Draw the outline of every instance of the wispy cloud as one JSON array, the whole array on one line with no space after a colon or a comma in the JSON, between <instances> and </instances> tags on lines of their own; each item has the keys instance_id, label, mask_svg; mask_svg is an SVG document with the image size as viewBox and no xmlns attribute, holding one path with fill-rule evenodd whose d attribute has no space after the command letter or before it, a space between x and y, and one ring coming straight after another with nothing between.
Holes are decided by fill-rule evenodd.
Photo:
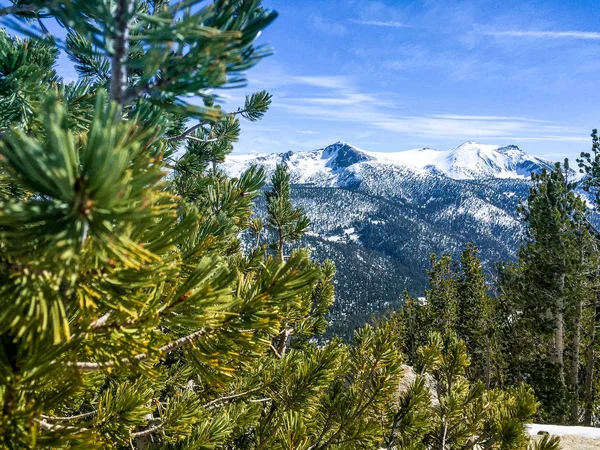
<instances>
[{"instance_id":1,"label":"wispy cloud","mask_svg":"<svg viewBox=\"0 0 600 450\"><path fill-rule=\"evenodd\" d=\"M288 79L288 84L294 84L307 85L315 87L330 89L341 89L349 87L349 81L347 77L341 76L295 76Z\"/></svg>"},{"instance_id":2,"label":"wispy cloud","mask_svg":"<svg viewBox=\"0 0 600 450\"><path fill-rule=\"evenodd\" d=\"M382 27L399 28L411 28L411 26L397 21L391 21L369 20L363 20L353 19L348 22L356 24L362 25Z\"/></svg>"},{"instance_id":3,"label":"wispy cloud","mask_svg":"<svg viewBox=\"0 0 600 450\"><path fill-rule=\"evenodd\" d=\"M585 134L577 130L551 122L521 116L474 115L454 113L433 113L418 115L403 115L400 108L385 95L361 93L360 89L352 88L348 79L342 89L338 86L325 88L323 92L318 95L285 98L278 103L278 107L284 109L291 116L318 122L336 122L341 125L356 124L367 130L379 130L421 139L456 140L484 139L489 140L500 140L504 142L539 141L583 142Z\"/></svg>"},{"instance_id":4,"label":"wispy cloud","mask_svg":"<svg viewBox=\"0 0 600 450\"><path fill-rule=\"evenodd\" d=\"M320 134L320 132L307 130L301 130L297 131L297 134L308 135L316 135Z\"/></svg>"},{"instance_id":5,"label":"wispy cloud","mask_svg":"<svg viewBox=\"0 0 600 450\"><path fill-rule=\"evenodd\" d=\"M600 32L576 31L552 31L530 30L481 30L480 34L492 36L519 37L524 37L544 39L566 39L589 40L600 40Z\"/></svg>"}]
</instances>

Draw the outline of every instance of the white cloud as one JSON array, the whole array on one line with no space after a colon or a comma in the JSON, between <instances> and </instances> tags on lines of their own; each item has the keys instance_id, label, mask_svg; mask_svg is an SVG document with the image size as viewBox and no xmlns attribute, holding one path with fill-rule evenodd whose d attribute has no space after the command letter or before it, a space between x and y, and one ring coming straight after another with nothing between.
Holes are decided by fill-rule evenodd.
<instances>
[{"instance_id":1,"label":"white cloud","mask_svg":"<svg viewBox=\"0 0 600 450\"><path fill-rule=\"evenodd\" d=\"M303 100L307 103L336 106L353 105L359 105L366 102L374 102L378 100L373 95L351 92L343 92L343 93L331 96L308 97Z\"/></svg>"},{"instance_id":2,"label":"white cloud","mask_svg":"<svg viewBox=\"0 0 600 450\"><path fill-rule=\"evenodd\" d=\"M322 98L286 98L279 102L278 107L286 110L287 114L307 120L338 122L342 125L355 124L367 129L386 131L412 137L442 140L500 139L504 140L581 142L586 140L586 133L550 122L523 117L518 117L486 115L446 114L435 113L419 115L404 115L385 105L389 100L372 94L368 95L358 93L338 92L332 93L325 103Z\"/></svg>"},{"instance_id":3,"label":"white cloud","mask_svg":"<svg viewBox=\"0 0 600 450\"><path fill-rule=\"evenodd\" d=\"M354 19L349 22L356 24L374 26L382 27L401 28L411 28L411 26L405 24L400 22L394 21L390 21L368 20L358 20Z\"/></svg>"},{"instance_id":4,"label":"white cloud","mask_svg":"<svg viewBox=\"0 0 600 450\"><path fill-rule=\"evenodd\" d=\"M525 122L542 123L547 123L547 121L520 117L515 117L487 115L470 115L448 114L432 114L431 116L435 118L447 119L466 120L479 120L483 121L496 120L517 120Z\"/></svg>"},{"instance_id":5,"label":"white cloud","mask_svg":"<svg viewBox=\"0 0 600 450\"><path fill-rule=\"evenodd\" d=\"M308 85L321 88L334 89L338 89L347 88L350 86L350 82L347 77L339 76L295 76L290 78L289 84L301 84Z\"/></svg>"},{"instance_id":6,"label":"white cloud","mask_svg":"<svg viewBox=\"0 0 600 450\"><path fill-rule=\"evenodd\" d=\"M394 135L404 140L409 139L413 142L484 140L488 142L518 143L523 142L554 142L579 143L587 141L588 131L565 126L550 121L517 115L511 116L496 114L465 114L460 111L431 111L418 114L407 114L407 106L399 95L389 92L367 92L360 88L350 76L300 76L282 73L274 83L279 87L299 86L299 89L287 90L273 105L276 114L285 116L292 122L302 123L302 128L288 131L281 143L291 148L295 145L302 148L308 148L309 144L322 145L328 140L348 139L343 133L352 133L357 130L377 136L387 135L387 139ZM332 124L324 128L324 122ZM294 139L293 134L302 140ZM310 131L317 128L320 132Z\"/></svg>"},{"instance_id":7,"label":"white cloud","mask_svg":"<svg viewBox=\"0 0 600 450\"><path fill-rule=\"evenodd\" d=\"M547 31L525 30L508 30L504 31L498 30L481 30L480 34L492 36L521 37L539 38L560 39L569 39L592 40L600 40L600 32L574 31Z\"/></svg>"}]
</instances>

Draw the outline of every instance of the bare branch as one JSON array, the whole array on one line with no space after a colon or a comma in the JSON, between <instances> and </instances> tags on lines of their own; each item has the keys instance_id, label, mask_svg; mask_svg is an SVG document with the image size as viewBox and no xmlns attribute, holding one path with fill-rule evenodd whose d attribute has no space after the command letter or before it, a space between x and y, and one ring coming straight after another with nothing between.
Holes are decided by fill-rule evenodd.
<instances>
[{"instance_id":1,"label":"bare branch","mask_svg":"<svg viewBox=\"0 0 600 450\"><path fill-rule=\"evenodd\" d=\"M197 138L193 136L187 136L186 139L192 140L197 142L204 143L216 142L219 140L218 138L204 139Z\"/></svg>"},{"instance_id":2,"label":"bare branch","mask_svg":"<svg viewBox=\"0 0 600 450\"><path fill-rule=\"evenodd\" d=\"M234 116L237 115L243 114L249 111L247 110L249 109L243 109L239 108L238 110L231 113L229 114Z\"/></svg>"},{"instance_id":3,"label":"bare branch","mask_svg":"<svg viewBox=\"0 0 600 450\"><path fill-rule=\"evenodd\" d=\"M40 428L50 431L63 430L72 431L81 433L82 432L86 432L89 430L86 428L81 428L75 427L56 424L49 424L44 420L34 419L40 426Z\"/></svg>"},{"instance_id":4,"label":"bare branch","mask_svg":"<svg viewBox=\"0 0 600 450\"><path fill-rule=\"evenodd\" d=\"M37 12L43 8L38 5L21 5L23 6L16 5L4 8L0 8L0 17L3 16L14 14L26 13L31 12Z\"/></svg>"},{"instance_id":5,"label":"bare branch","mask_svg":"<svg viewBox=\"0 0 600 450\"><path fill-rule=\"evenodd\" d=\"M256 399L252 399L246 400L250 403L257 403L262 402L269 401L272 399L268 397L264 397L266 398Z\"/></svg>"},{"instance_id":6,"label":"bare branch","mask_svg":"<svg viewBox=\"0 0 600 450\"><path fill-rule=\"evenodd\" d=\"M98 319L90 324L90 328L94 329L95 328L99 328L104 326L110 317L112 312L113 311L109 311Z\"/></svg>"},{"instance_id":7,"label":"bare branch","mask_svg":"<svg viewBox=\"0 0 600 450\"><path fill-rule=\"evenodd\" d=\"M271 344L270 343L270 347L271 349L274 353L277 358L277 359L281 359L282 357L281 355L275 347Z\"/></svg>"},{"instance_id":8,"label":"bare branch","mask_svg":"<svg viewBox=\"0 0 600 450\"><path fill-rule=\"evenodd\" d=\"M170 137L164 138L168 141L174 141L184 139L186 138L192 133L204 125L203 123L199 123L194 126L186 130L182 133L178 135Z\"/></svg>"}]
</instances>

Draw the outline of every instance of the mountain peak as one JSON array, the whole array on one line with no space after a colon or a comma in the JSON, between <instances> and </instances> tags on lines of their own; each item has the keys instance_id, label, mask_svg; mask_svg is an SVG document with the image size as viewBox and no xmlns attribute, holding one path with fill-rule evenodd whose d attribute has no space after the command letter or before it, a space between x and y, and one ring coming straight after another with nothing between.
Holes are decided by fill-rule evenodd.
<instances>
[{"instance_id":1,"label":"mountain peak","mask_svg":"<svg viewBox=\"0 0 600 450\"><path fill-rule=\"evenodd\" d=\"M362 150L354 146L341 141L336 142L336 143L324 148L323 153L323 158L327 158L331 160L326 164L334 170L343 169L358 163L372 160L372 157Z\"/></svg>"}]
</instances>

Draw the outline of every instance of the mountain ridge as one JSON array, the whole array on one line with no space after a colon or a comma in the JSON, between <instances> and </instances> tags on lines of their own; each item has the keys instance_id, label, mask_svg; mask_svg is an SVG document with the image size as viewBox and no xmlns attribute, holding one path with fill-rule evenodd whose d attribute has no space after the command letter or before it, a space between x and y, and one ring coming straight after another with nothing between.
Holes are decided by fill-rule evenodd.
<instances>
[{"instance_id":1,"label":"mountain ridge","mask_svg":"<svg viewBox=\"0 0 600 450\"><path fill-rule=\"evenodd\" d=\"M416 174L441 175L457 180L469 180L489 178L527 179L531 172L538 172L544 168L552 169L554 162L528 154L515 145L502 146L476 143L469 141L449 150L441 150L429 148L413 149L395 152L375 152L367 151L348 143L340 141L323 148L309 151L249 155L229 155L222 167L230 176L236 176L253 164L263 166L269 174L278 162L287 164L292 174L292 181L296 183L344 187L348 184L359 182L362 169L366 166L384 166L411 171Z\"/></svg>"},{"instance_id":2,"label":"mountain ridge","mask_svg":"<svg viewBox=\"0 0 600 450\"><path fill-rule=\"evenodd\" d=\"M448 253L457 258L469 241L478 246L485 269L491 272L497 262L512 260L522 240L524 229L516 211L519 201L526 199L531 185L528 172L554 168L553 162L532 156L515 146L498 146L468 142L449 150L417 149L392 153L370 152L346 143L340 142L313 151L231 156L220 166L229 176L238 176L252 165L262 166L269 178L278 163L285 163L289 169L292 184L291 191L294 204L304 209L311 220L310 230L297 245L310 248L317 260L332 259L337 266L336 285L337 299L330 314L331 332L348 336L374 314L400 306L405 288L413 296L422 296L427 285L426 270L429 266L431 254ZM263 196L257 198L255 214L264 219L267 210Z\"/></svg>"}]
</instances>

